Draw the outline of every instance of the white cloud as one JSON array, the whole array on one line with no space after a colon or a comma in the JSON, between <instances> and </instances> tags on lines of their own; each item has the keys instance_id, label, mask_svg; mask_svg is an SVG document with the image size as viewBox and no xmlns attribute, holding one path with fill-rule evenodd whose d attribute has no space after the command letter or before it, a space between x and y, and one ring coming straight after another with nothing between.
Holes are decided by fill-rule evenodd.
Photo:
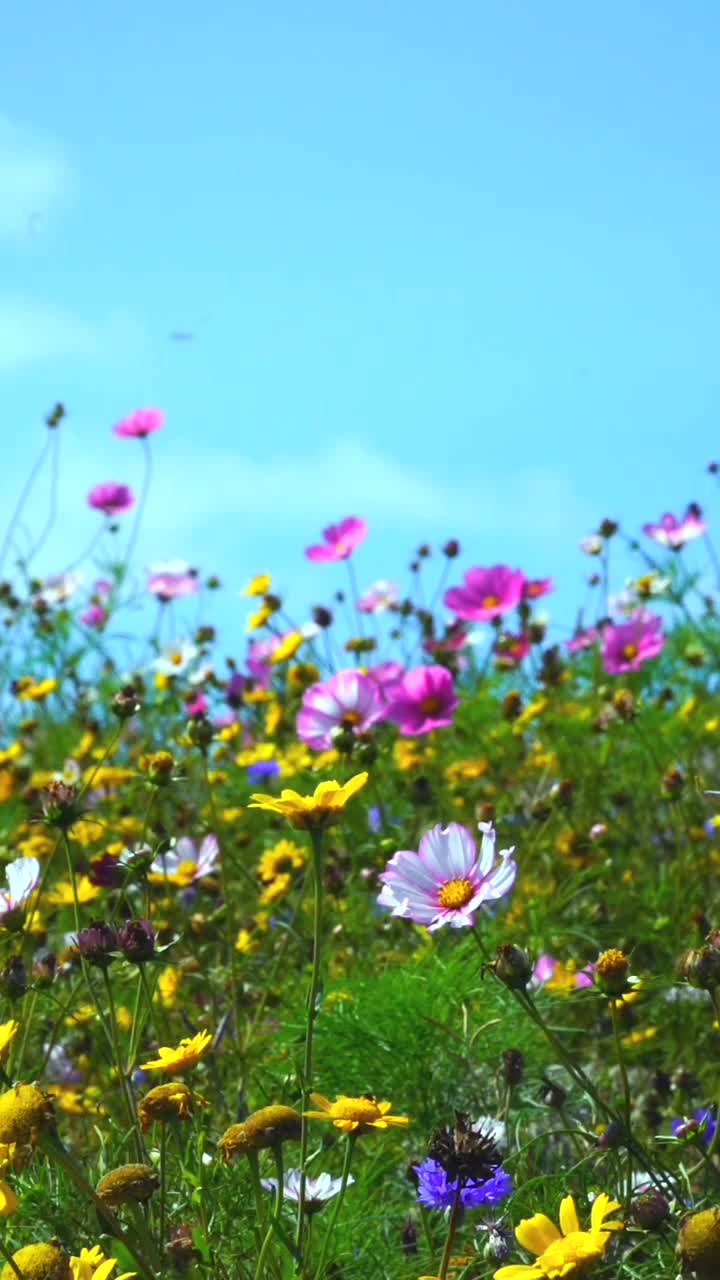
<instances>
[{"instance_id":1,"label":"white cloud","mask_svg":"<svg viewBox=\"0 0 720 1280\"><path fill-rule=\"evenodd\" d=\"M29 237L41 233L44 221L52 209L69 197L74 184L73 174L69 165L56 144L37 137L33 132L19 126L8 117L0 114L0 236Z\"/></svg>"},{"instance_id":2,"label":"white cloud","mask_svg":"<svg viewBox=\"0 0 720 1280\"><path fill-rule=\"evenodd\" d=\"M0 295L0 371L6 371L27 364L56 359L97 359L119 349L131 349L139 337L139 328L131 317L123 312L112 312L96 320L89 321L77 315L67 308L50 303Z\"/></svg>"}]
</instances>

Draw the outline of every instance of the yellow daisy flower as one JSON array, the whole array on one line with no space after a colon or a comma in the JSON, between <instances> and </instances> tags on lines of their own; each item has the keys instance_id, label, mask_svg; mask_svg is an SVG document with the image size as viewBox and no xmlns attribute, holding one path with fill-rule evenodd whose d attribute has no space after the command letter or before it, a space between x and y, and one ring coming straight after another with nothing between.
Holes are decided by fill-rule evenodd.
<instances>
[{"instance_id":1,"label":"yellow daisy flower","mask_svg":"<svg viewBox=\"0 0 720 1280\"><path fill-rule=\"evenodd\" d=\"M2 1059L11 1043L17 1034L20 1024L16 1021L12 1019L4 1023L0 1024L0 1059Z\"/></svg>"},{"instance_id":2,"label":"yellow daisy flower","mask_svg":"<svg viewBox=\"0 0 720 1280\"><path fill-rule=\"evenodd\" d=\"M195 1066L212 1041L212 1035L207 1031L203 1030L193 1037L182 1039L177 1048L160 1047L158 1051L159 1057L141 1065L142 1070L158 1070L169 1073L183 1071Z\"/></svg>"},{"instance_id":3,"label":"yellow daisy flower","mask_svg":"<svg viewBox=\"0 0 720 1280\"><path fill-rule=\"evenodd\" d=\"M267 573L260 573L253 576L248 585L242 590L241 594L249 596L264 596L269 591L271 583L271 576Z\"/></svg>"},{"instance_id":4,"label":"yellow daisy flower","mask_svg":"<svg viewBox=\"0 0 720 1280\"><path fill-rule=\"evenodd\" d=\"M304 865L306 861L306 853L300 846L289 840L283 839L270 848L264 851L257 865L257 872L263 882L271 882L279 875L288 874Z\"/></svg>"},{"instance_id":5,"label":"yellow daisy flower","mask_svg":"<svg viewBox=\"0 0 720 1280\"><path fill-rule=\"evenodd\" d=\"M623 1228L620 1222L606 1222L606 1218L620 1208L619 1203L610 1199L606 1193L600 1193L592 1204L590 1231L581 1229L573 1196L567 1196L561 1201L559 1215L560 1229L545 1214L537 1214L520 1222L515 1231L517 1242L525 1249L536 1256L535 1262L528 1264L514 1264L500 1268L494 1274L493 1280L572 1280L603 1256L612 1232Z\"/></svg>"},{"instance_id":6,"label":"yellow daisy flower","mask_svg":"<svg viewBox=\"0 0 720 1280\"><path fill-rule=\"evenodd\" d=\"M410 1123L407 1117L389 1115L393 1103L386 1101L379 1101L371 1095L356 1097L339 1095L333 1103L318 1093L310 1093L311 1100L322 1110L304 1112L307 1117L331 1122L336 1127L345 1132L365 1132L370 1128L385 1129L391 1126L405 1126Z\"/></svg>"},{"instance_id":7,"label":"yellow daisy flower","mask_svg":"<svg viewBox=\"0 0 720 1280\"><path fill-rule=\"evenodd\" d=\"M79 1256L71 1256L70 1263L72 1280L109 1280L117 1264L117 1260L112 1258L105 1258L100 1246L96 1245L91 1249L83 1248ZM138 1273L128 1272L114 1278L117 1280L130 1280Z\"/></svg>"},{"instance_id":8,"label":"yellow daisy flower","mask_svg":"<svg viewBox=\"0 0 720 1280\"><path fill-rule=\"evenodd\" d=\"M302 796L290 789L284 789L279 797L258 793L253 795L249 807L277 813L287 818L296 829L322 829L335 823L351 797L367 783L368 773L364 772L354 776L344 786L333 780L319 783L312 796Z\"/></svg>"}]
</instances>

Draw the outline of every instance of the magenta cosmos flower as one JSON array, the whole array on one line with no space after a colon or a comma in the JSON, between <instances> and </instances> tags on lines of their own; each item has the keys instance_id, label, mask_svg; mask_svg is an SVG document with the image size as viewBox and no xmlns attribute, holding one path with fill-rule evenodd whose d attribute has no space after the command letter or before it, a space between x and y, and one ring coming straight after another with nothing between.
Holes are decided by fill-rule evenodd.
<instances>
[{"instance_id":1,"label":"magenta cosmos flower","mask_svg":"<svg viewBox=\"0 0 720 1280\"><path fill-rule=\"evenodd\" d=\"M685 544L701 535L708 527L703 519L701 508L695 503L690 503L683 517L679 520L671 513L663 513L658 523L646 523L643 527L643 532L660 545L675 551L680 550Z\"/></svg>"},{"instance_id":2,"label":"magenta cosmos flower","mask_svg":"<svg viewBox=\"0 0 720 1280\"><path fill-rule=\"evenodd\" d=\"M310 546L306 549L305 554L308 559L315 562L327 562L348 558L357 545L364 540L367 534L367 525L363 519L350 515L335 525L330 525L323 530L324 543Z\"/></svg>"},{"instance_id":3,"label":"magenta cosmos flower","mask_svg":"<svg viewBox=\"0 0 720 1280\"><path fill-rule=\"evenodd\" d=\"M88 494L87 501L89 506L103 512L107 515L115 515L128 510L134 505L135 499L131 489L127 485L113 482L108 482L95 485Z\"/></svg>"},{"instance_id":4,"label":"magenta cosmos flower","mask_svg":"<svg viewBox=\"0 0 720 1280\"><path fill-rule=\"evenodd\" d=\"M523 597L526 580L522 572L503 565L497 565L490 568L473 567L464 574L464 586L448 588L444 597L444 604L459 617L467 620L478 621L491 619L515 607Z\"/></svg>"},{"instance_id":5,"label":"magenta cosmos flower","mask_svg":"<svg viewBox=\"0 0 720 1280\"><path fill-rule=\"evenodd\" d=\"M416 735L426 733L436 728L448 726L452 723L453 713L458 705L451 674L445 667L438 665L428 665L415 668L405 674L390 690L390 703L387 710L388 718L396 723L403 735Z\"/></svg>"},{"instance_id":6,"label":"magenta cosmos flower","mask_svg":"<svg viewBox=\"0 0 720 1280\"><path fill-rule=\"evenodd\" d=\"M602 633L603 641L601 654L604 670L610 674L621 674L637 670L644 662L660 653L664 644L664 636L662 632L662 617L645 610L639 610L623 623L606 625Z\"/></svg>"},{"instance_id":7,"label":"magenta cosmos flower","mask_svg":"<svg viewBox=\"0 0 720 1280\"><path fill-rule=\"evenodd\" d=\"M461 824L451 823L445 828L437 824L421 838L418 851L397 851L380 877L383 887L377 899L379 905L392 911L392 915L409 919L434 931L446 924L454 928L471 927L474 923L474 912L480 907L502 897L512 889L518 868L512 856L515 847L495 853L495 830L490 823L479 823L482 838L479 856L472 833Z\"/></svg>"},{"instance_id":8,"label":"magenta cosmos flower","mask_svg":"<svg viewBox=\"0 0 720 1280\"><path fill-rule=\"evenodd\" d=\"M314 684L304 693L297 719L297 732L299 737L315 750L326 750L332 748L334 731L346 729L358 734L365 732L386 714L386 707L382 699L378 685L371 677L353 669L347 669L339 672L326 681Z\"/></svg>"},{"instance_id":9,"label":"magenta cosmos flower","mask_svg":"<svg viewBox=\"0 0 720 1280\"><path fill-rule=\"evenodd\" d=\"M164 424L164 414L162 410L155 408L145 408L136 410L127 417L115 424L112 429L117 436L127 438L143 438L160 429Z\"/></svg>"}]
</instances>

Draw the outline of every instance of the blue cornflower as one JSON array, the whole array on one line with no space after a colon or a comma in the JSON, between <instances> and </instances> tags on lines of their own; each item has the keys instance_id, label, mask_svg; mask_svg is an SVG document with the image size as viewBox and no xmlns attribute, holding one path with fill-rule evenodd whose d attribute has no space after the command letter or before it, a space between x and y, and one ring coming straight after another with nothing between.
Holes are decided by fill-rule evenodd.
<instances>
[{"instance_id":1,"label":"blue cornflower","mask_svg":"<svg viewBox=\"0 0 720 1280\"><path fill-rule=\"evenodd\" d=\"M712 1111L706 1108L696 1108L691 1120L675 1119L671 1122L671 1132L674 1137L687 1138L698 1133L698 1128L703 1129L698 1138L703 1146L709 1147L712 1142L717 1126L717 1122Z\"/></svg>"},{"instance_id":2,"label":"blue cornflower","mask_svg":"<svg viewBox=\"0 0 720 1280\"><path fill-rule=\"evenodd\" d=\"M419 1203L432 1208L451 1208L455 1201L459 1180L449 1178L447 1173L440 1163L431 1158L427 1158L421 1164L412 1166L418 1177L418 1187L417 1198ZM490 1178L480 1182L471 1180L467 1181L461 1190L460 1201L465 1208L471 1208L483 1205L496 1205L512 1191L512 1178L498 1165Z\"/></svg>"},{"instance_id":3,"label":"blue cornflower","mask_svg":"<svg viewBox=\"0 0 720 1280\"><path fill-rule=\"evenodd\" d=\"M254 761L246 767L247 778L250 783L259 783L264 779L271 776L276 776L280 771L280 767L277 761L272 759Z\"/></svg>"}]
</instances>

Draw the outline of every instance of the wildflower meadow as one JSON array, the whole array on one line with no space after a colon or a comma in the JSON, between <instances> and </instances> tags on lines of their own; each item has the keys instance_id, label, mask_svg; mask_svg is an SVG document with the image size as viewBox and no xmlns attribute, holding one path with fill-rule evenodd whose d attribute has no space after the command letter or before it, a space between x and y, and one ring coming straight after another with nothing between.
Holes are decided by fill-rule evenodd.
<instances>
[{"instance_id":1,"label":"wildflower meadow","mask_svg":"<svg viewBox=\"0 0 720 1280\"><path fill-rule=\"evenodd\" d=\"M53 514L27 537L25 507L41 476L53 473L66 410L59 403L46 419L41 451L0 536L1 703L0 806L0 1280L506 1280L720 1278L720 696L720 564L713 546L716 464L707 465L703 507L679 494L673 512L662 514L648 478L646 523L627 529L617 512L578 532L578 603L569 622L554 615L552 564L507 565L501 544L488 557L454 539L409 549L409 565L386 564L387 579L368 583L362 564L372 525L318 495L317 522L295 554L319 569L316 599L283 598L263 561L250 582L223 582L192 560L140 563L134 549L150 502L156 433L173 433L160 408L137 409L107 427L146 462L142 490L101 477L85 498L98 520L92 543L75 563L37 577L35 556L52 544ZM236 625L217 632L209 618L217 591L236 599Z\"/></svg>"}]
</instances>

